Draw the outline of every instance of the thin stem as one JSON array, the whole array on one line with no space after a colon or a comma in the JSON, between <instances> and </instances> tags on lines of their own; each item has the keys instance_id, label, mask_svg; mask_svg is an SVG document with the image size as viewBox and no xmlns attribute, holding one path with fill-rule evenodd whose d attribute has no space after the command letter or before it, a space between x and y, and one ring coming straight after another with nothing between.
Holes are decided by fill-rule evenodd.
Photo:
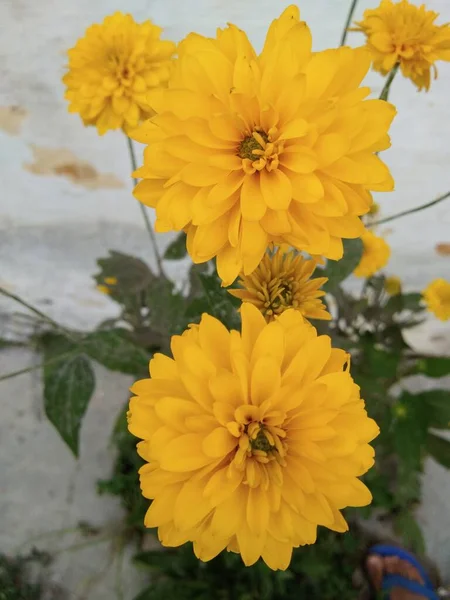
<instances>
[{"instance_id":1,"label":"thin stem","mask_svg":"<svg viewBox=\"0 0 450 600\"><path fill-rule=\"evenodd\" d=\"M164 274L163 270L161 257L159 253L158 247L156 242L156 238L145 207L142 203L138 201L139 205L152 246L159 272L160 276ZM132 140L127 135L127 140L128 146L133 172L137 169L137 163ZM139 181L133 177L135 187Z\"/></svg>"},{"instance_id":2,"label":"thin stem","mask_svg":"<svg viewBox=\"0 0 450 600\"><path fill-rule=\"evenodd\" d=\"M387 77L379 98L386 101L388 100L389 90L390 92L390 87L394 78L398 71L399 67L399 63L396 63L389 73Z\"/></svg>"},{"instance_id":3,"label":"thin stem","mask_svg":"<svg viewBox=\"0 0 450 600\"><path fill-rule=\"evenodd\" d=\"M394 220L404 216L418 212L435 205L441 202L450 197L450 191L445 194L439 197L434 200L427 203L414 208L403 211L379 220L372 223L368 223L367 226L371 227L383 224Z\"/></svg>"},{"instance_id":4,"label":"thin stem","mask_svg":"<svg viewBox=\"0 0 450 600\"><path fill-rule=\"evenodd\" d=\"M34 371L43 368L59 361L73 355L75 352L70 352L61 354L54 358L44 362L21 369L17 371L11 372L4 375L0 376L0 381L1 381L15 377L25 373Z\"/></svg>"},{"instance_id":5,"label":"thin stem","mask_svg":"<svg viewBox=\"0 0 450 600\"><path fill-rule=\"evenodd\" d=\"M351 24L358 0L352 0L349 11L347 17L346 23L343 31L342 34L340 42L340 46L343 46L345 44L348 31L350 24Z\"/></svg>"},{"instance_id":6,"label":"thin stem","mask_svg":"<svg viewBox=\"0 0 450 600\"><path fill-rule=\"evenodd\" d=\"M43 320L52 325L52 326L68 335L67 330L55 321L50 317L41 311L20 298L20 297L8 291L2 287L0 287L0 294L1 294L12 299L43 319Z\"/></svg>"}]
</instances>

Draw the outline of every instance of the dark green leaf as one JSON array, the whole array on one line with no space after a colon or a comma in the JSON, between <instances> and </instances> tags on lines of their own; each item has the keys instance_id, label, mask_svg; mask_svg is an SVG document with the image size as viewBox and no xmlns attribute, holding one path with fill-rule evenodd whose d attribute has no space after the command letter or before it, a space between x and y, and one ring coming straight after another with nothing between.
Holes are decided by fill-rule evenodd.
<instances>
[{"instance_id":1,"label":"dark green leaf","mask_svg":"<svg viewBox=\"0 0 450 600\"><path fill-rule=\"evenodd\" d=\"M186 244L186 235L182 230L178 235L174 241L170 243L166 250L164 254L164 259L169 260L176 260L181 259L185 257L187 253Z\"/></svg>"},{"instance_id":2,"label":"dark green leaf","mask_svg":"<svg viewBox=\"0 0 450 600\"><path fill-rule=\"evenodd\" d=\"M440 436L435 435L431 433L428 433L426 442L426 446L429 454L440 464L450 470L450 441Z\"/></svg>"},{"instance_id":3,"label":"dark green leaf","mask_svg":"<svg viewBox=\"0 0 450 600\"><path fill-rule=\"evenodd\" d=\"M328 260L326 268L323 271L317 270L317 276L323 276L328 277L328 282L322 287L326 291L332 293L334 289L352 273L358 265L361 259L363 248L362 242L360 238L356 239L343 240L344 250L343 258L338 261Z\"/></svg>"},{"instance_id":4,"label":"dark green leaf","mask_svg":"<svg viewBox=\"0 0 450 600\"><path fill-rule=\"evenodd\" d=\"M147 371L150 357L146 351L131 340L130 334L126 329L120 328L115 329L95 331L84 338L83 345L85 350L88 355L109 369L132 375L141 375Z\"/></svg>"},{"instance_id":5,"label":"dark green leaf","mask_svg":"<svg viewBox=\"0 0 450 600\"><path fill-rule=\"evenodd\" d=\"M425 406L426 413L428 424L429 426L440 429L446 429L450 428L450 391L446 390L438 389L436 390L431 390L420 393L418 396Z\"/></svg>"},{"instance_id":6,"label":"dark green leaf","mask_svg":"<svg viewBox=\"0 0 450 600\"><path fill-rule=\"evenodd\" d=\"M122 295L128 295L135 294L146 289L155 276L151 271L147 264L138 258L115 251L110 250L110 256L105 258L98 259L97 263L101 270L94 278L98 284L104 284L106 278L117 278L117 283L110 286L111 297L119 300Z\"/></svg>"},{"instance_id":7,"label":"dark green leaf","mask_svg":"<svg viewBox=\"0 0 450 600\"><path fill-rule=\"evenodd\" d=\"M421 304L422 296L420 293L408 293L406 294L400 294L390 297L385 306L385 311L388 313L393 314L401 312L404 310L407 310L413 312L419 312L424 310L424 306Z\"/></svg>"},{"instance_id":8,"label":"dark green leaf","mask_svg":"<svg viewBox=\"0 0 450 600\"><path fill-rule=\"evenodd\" d=\"M418 370L426 376L436 378L445 376L450 374L450 358L444 357L429 357L418 360Z\"/></svg>"},{"instance_id":9,"label":"dark green leaf","mask_svg":"<svg viewBox=\"0 0 450 600\"><path fill-rule=\"evenodd\" d=\"M412 469L417 470L421 469L422 453L428 426L425 406L419 396L414 395L404 392L397 401L393 408L394 413L397 417L393 423L393 439L394 447L406 470Z\"/></svg>"},{"instance_id":10,"label":"dark green leaf","mask_svg":"<svg viewBox=\"0 0 450 600\"><path fill-rule=\"evenodd\" d=\"M186 299L179 293L174 290L174 284L166 278L156 278L147 289L146 294L147 299L146 301L150 311L150 321L154 330L167 337L176 334L181 333L185 327L185 317L184 319Z\"/></svg>"},{"instance_id":11,"label":"dark green leaf","mask_svg":"<svg viewBox=\"0 0 450 600\"><path fill-rule=\"evenodd\" d=\"M409 512L402 512L396 516L394 527L396 532L402 537L403 541L407 547L411 548L411 550L418 554L424 554L425 548L424 539L420 528L414 516Z\"/></svg>"},{"instance_id":12,"label":"dark green leaf","mask_svg":"<svg viewBox=\"0 0 450 600\"><path fill-rule=\"evenodd\" d=\"M371 373L375 377L385 379L395 378L397 373L397 369L400 357L399 353L385 351L385 350L375 348L373 345L369 344L364 348L364 358L367 360L366 365L367 371Z\"/></svg>"},{"instance_id":13,"label":"dark green leaf","mask_svg":"<svg viewBox=\"0 0 450 600\"><path fill-rule=\"evenodd\" d=\"M239 327L239 316L237 309L240 304L239 300L228 293L227 289L221 286L221 281L215 272L209 274L199 272L197 276L203 292L203 296L193 299L187 308L186 316L194 320L198 320L204 311L217 318L230 329Z\"/></svg>"},{"instance_id":14,"label":"dark green leaf","mask_svg":"<svg viewBox=\"0 0 450 600\"><path fill-rule=\"evenodd\" d=\"M44 368L43 372L44 386L44 403L46 415L75 455L78 456L79 444L79 433L83 417L95 388L95 376L89 358L63 336L54 336L51 342L44 346L45 362L50 362Z\"/></svg>"}]
</instances>

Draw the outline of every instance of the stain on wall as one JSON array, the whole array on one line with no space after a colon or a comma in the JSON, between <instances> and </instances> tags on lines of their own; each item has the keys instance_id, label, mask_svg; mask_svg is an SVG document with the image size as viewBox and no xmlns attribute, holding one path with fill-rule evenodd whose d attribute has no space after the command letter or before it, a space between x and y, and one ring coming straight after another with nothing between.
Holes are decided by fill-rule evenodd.
<instances>
[{"instance_id":1,"label":"stain on wall","mask_svg":"<svg viewBox=\"0 0 450 600\"><path fill-rule=\"evenodd\" d=\"M438 243L435 247L435 249L436 253L442 256L450 256L450 242L448 243Z\"/></svg>"},{"instance_id":2,"label":"stain on wall","mask_svg":"<svg viewBox=\"0 0 450 600\"><path fill-rule=\"evenodd\" d=\"M62 176L77 184L89 189L114 188L124 188L124 183L111 173L100 173L90 164L78 158L69 150L62 148L47 148L31 145L33 153L33 162L24 164L24 168L33 174L47 176Z\"/></svg>"},{"instance_id":3,"label":"stain on wall","mask_svg":"<svg viewBox=\"0 0 450 600\"><path fill-rule=\"evenodd\" d=\"M0 129L9 134L10 135L17 135L20 133L23 121L28 114L26 110L22 107L15 105L9 106L0 106Z\"/></svg>"}]
</instances>

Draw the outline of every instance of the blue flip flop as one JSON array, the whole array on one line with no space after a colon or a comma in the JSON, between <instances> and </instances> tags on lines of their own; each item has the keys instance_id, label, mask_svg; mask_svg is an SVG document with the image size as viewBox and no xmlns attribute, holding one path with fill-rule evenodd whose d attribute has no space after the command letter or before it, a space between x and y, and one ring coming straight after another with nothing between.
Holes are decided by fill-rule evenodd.
<instances>
[{"instance_id":1,"label":"blue flip flop","mask_svg":"<svg viewBox=\"0 0 450 600\"><path fill-rule=\"evenodd\" d=\"M374 546L369 550L368 555L377 555L383 557L395 556L410 563L418 571L424 582L424 585L419 584L418 582L412 581L400 575L393 575L387 574L383 576L382 587L383 591L389 591L394 587L399 587L431 600L439 600L439 597L434 590L431 580L418 560L409 552L398 547L390 545L379 544Z\"/></svg>"}]
</instances>

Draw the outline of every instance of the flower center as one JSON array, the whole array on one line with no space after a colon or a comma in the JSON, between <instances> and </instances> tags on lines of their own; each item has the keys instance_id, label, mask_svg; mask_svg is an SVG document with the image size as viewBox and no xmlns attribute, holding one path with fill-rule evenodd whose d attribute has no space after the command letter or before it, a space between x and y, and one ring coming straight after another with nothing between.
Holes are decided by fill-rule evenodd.
<instances>
[{"instance_id":1,"label":"flower center","mask_svg":"<svg viewBox=\"0 0 450 600\"><path fill-rule=\"evenodd\" d=\"M242 167L245 173L252 174L265 168L269 171L276 169L279 165L279 154L283 151L284 142L280 141L278 142L274 141L277 135L277 130L274 126L268 133L259 128L255 128L251 135L246 136L241 142L237 150L237 154L242 160Z\"/></svg>"},{"instance_id":2,"label":"flower center","mask_svg":"<svg viewBox=\"0 0 450 600\"><path fill-rule=\"evenodd\" d=\"M261 290L265 297L264 304L264 314L268 316L281 314L285 310L289 308L297 308L299 303L298 301L296 285L293 277L288 277L287 279L277 278L272 279L269 283L264 283Z\"/></svg>"}]
</instances>

